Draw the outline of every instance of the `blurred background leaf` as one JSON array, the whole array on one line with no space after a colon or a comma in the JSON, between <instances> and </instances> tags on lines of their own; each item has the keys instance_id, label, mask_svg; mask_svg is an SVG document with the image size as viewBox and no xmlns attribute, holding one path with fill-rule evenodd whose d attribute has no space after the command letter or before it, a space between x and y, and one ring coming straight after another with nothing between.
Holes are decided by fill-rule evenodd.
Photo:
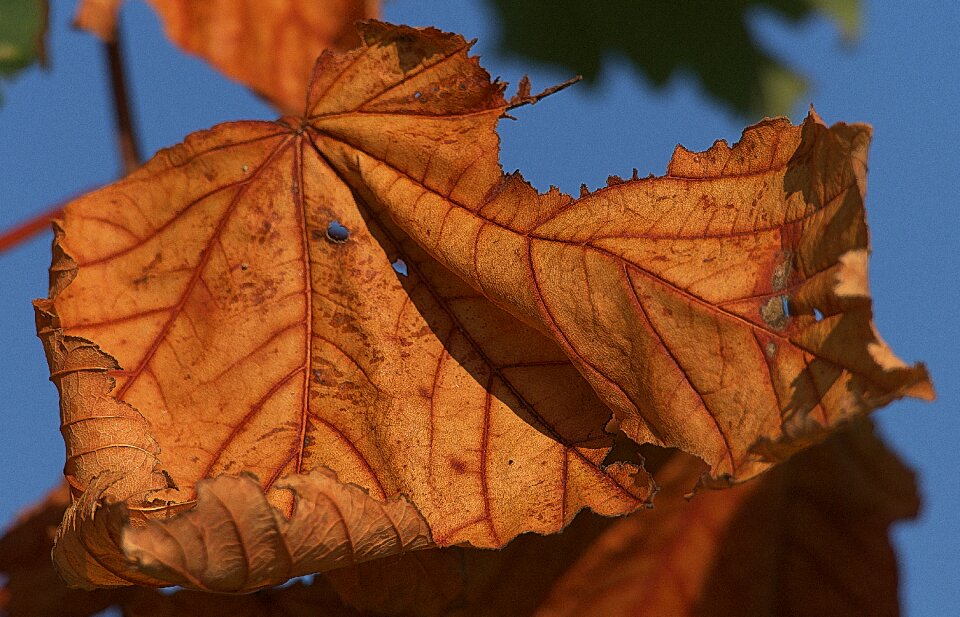
<instances>
[{"instance_id":1,"label":"blurred background leaf","mask_svg":"<svg viewBox=\"0 0 960 617\"><path fill-rule=\"evenodd\" d=\"M554 65L582 75L588 83L596 83L605 62L612 56L623 56L652 83L661 87L677 72L691 74L712 98L739 114L750 117L788 114L806 89L805 80L760 46L752 32L750 21L762 10L793 24L797 24L820 13L836 21L845 42L858 37L861 11L859 0L600 0L590 3L579 0L490 0L500 14L502 26L501 45L506 52Z\"/></svg>"},{"instance_id":2,"label":"blurred background leaf","mask_svg":"<svg viewBox=\"0 0 960 617\"><path fill-rule=\"evenodd\" d=\"M7 78L38 61L42 64L46 64L45 47L48 9L46 0L0 0L0 77ZM0 91L0 102L2 102L2 91Z\"/></svg>"}]
</instances>

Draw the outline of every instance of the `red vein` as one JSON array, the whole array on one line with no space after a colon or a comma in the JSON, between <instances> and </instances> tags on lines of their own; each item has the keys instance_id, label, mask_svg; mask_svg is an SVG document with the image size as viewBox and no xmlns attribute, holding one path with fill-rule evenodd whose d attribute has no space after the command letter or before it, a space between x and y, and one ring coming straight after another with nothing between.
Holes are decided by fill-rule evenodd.
<instances>
[{"instance_id":1,"label":"red vein","mask_svg":"<svg viewBox=\"0 0 960 617\"><path fill-rule=\"evenodd\" d=\"M414 259L405 253L407 263L411 273L417 275L417 279L423 282L428 292L440 308L444 311L472 348L476 351L483 361L492 370L492 375L498 377L520 404L563 449L569 447L554 427L527 401L506 376L502 374L500 367L489 358L481 346L468 332L457 316L446 304L444 300L433 288L425 277L421 275ZM403 255L402 245L382 222L376 212L368 208L369 217L377 223L381 231ZM598 469L599 474L619 491L635 501L636 497L614 479ZM337 167L333 165L313 140L312 134L308 133L315 151L337 174ZM621 387L593 367L587 365L595 372L623 394L627 398L631 398ZM572 451L590 467L596 469L597 465L574 446ZM362 200L358 199L357 204L366 204ZM574 355L578 355L577 351L573 350Z\"/></svg>"},{"instance_id":2,"label":"red vein","mask_svg":"<svg viewBox=\"0 0 960 617\"><path fill-rule=\"evenodd\" d=\"M491 421L492 389L496 374L491 373L485 386L484 420L483 420L480 444L480 478L484 509L484 515L494 544L501 545L502 541L496 529L492 518L487 469L489 442L489 430Z\"/></svg>"},{"instance_id":3,"label":"red vein","mask_svg":"<svg viewBox=\"0 0 960 617\"><path fill-rule=\"evenodd\" d=\"M352 440L347 437L340 429L324 418L314 414L310 414L314 420L328 428L341 442L345 444L358 460L375 484L379 494L379 499L383 500L387 498L387 494L383 485L379 477L365 456L361 453Z\"/></svg>"},{"instance_id":4,"label":"red vein","mask_svg":"<svg viewBox=\"0 0 960 617\"><path fill-rule=\"evenodd\" d=\"M229 434L211 455L211 458L206 467L198 477L203 478L209 477L213 468L229 447L249 424L252 419L261 411L269 400L300 371L305 371L306 365L301 365L273 384L261 398L253 404L246 414L233 426Z\"/></svg>"},{"instance_id":5,"label":"red vein","mask_svg":"<svg viewBox=\"0 0 960 617\"><path fill-rule=\"evenodd\" d=\"M304 299L306 316L305 321L306 330L305 335L305 366L302 399L302 409L300 426L296 442L297 452L296 473L301 473L303 462L303 441L306 434L309 401L311 369L313 365L313 321L310 315L312 304L311 290L313 286L312 271L312 264L309 252L309 242L306 217L306 209L304 201L305 188L303 184L303 161L302 154L303 140L302 136L298 136L293 165L296 191L293 195L295 208L300 217L304 280Z\"/></svg>"},{"instance_id":6,"label":"red vein","mask_svg":"<svg viewBox=\"0 0 960 617\"><path fill-rule=\"evenodd\" d=\"M671 348L666 342L662 334L655 326L638 294L626 265L623 265L623 271L632 301L642 315L649 331L653 334L658 344L665 354L669 357L687 385L697 395L702 410L709 419L719 435L725 449L727 458L731 466L731 472L735 474L737 467L729 439L702 394L693 383L689 375Z\"/></svg>"},{"instance_id":7,"label":"red vein","mask_svg":"<svg viewBox=\"0 0 960 617\"><path fill-rule=\"evenodd\" d=\"M415 70L404 75L401 79L367 99L350 111L331 114L320 114L309 116L308 121L320 118L328 118L345 115L361 113L362 108L375 102L391 91L401 86L424 72L445 62L470 47L470 43L464 41L464 43L432 63L422 65ZM346 66L341 70L320 96L312 105L308 103L308 108L316 108L327 96L330 92L334 90L333 86L340 81L349 70L353 69L357 62L369 53L372 47L366 47Z\"/></svg>"},{"instance_id":8,"label":"red vein","mask_svg":"<svg viewBox=\"0 0 960 617\"><path fill-rule=\"evenodd\" d=\"M175 305L170 310L170 316L156 337L137 367L116 394L115 398L122 399L126 393L139 377L158 349L160 344L166 337L199 281L212 253L208 246L202 251L200 259L188 284ZM260 164L250 177L245 179L222 215L211 237L211 241L219 237L225 227L227 222L246 191L260 174L285 149L291 138L287 138Z\"/></svg>"}]
</instances>

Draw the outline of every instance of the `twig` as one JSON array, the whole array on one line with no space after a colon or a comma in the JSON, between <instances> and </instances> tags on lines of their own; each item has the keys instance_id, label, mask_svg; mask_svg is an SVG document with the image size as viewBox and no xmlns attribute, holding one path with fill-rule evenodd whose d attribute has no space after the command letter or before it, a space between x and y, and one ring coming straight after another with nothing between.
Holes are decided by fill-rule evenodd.
<instances>
[{"instance_id":1,"label":"twig","mask_svg":"<svg viewBox=\"0 0 960 617\"><path fill-rule=\"evenodd\" d=\"M118 29L112 41L103 43L107 58L113 95L117 134L117 143L122 165L121 175L128 174L140 166L141 162L130 106L121 52L120 33ZM0 232L0 254L48 229L51 220L60 216L66 203L74 198L62 202L10 229Z\"/></svg>"},{"instance_id":2,"label":"twig","mask_svg":"<svg viewBox=\"0 0 960 617\"><path fill-rule=\"evenodd\" d=\"M18 225L13 228L0 233L0 253L10 249L38 233L49 229L51 220L59 216L62 212L63 204L58 204L57 206L31 218Z\"/></svg>"},{"instance_id":3,"label":"twig","mask_svg":"<svg viewBox=\"0 0 960 617\"><path fill-rule=\"evenodd\" d=\"M113 95L117 135L117 144L123 167L122 175L128 174L140 166L141 159L137 142L129 100L121 50L120 30L118 28L112 41L103 43L107 56Z\"/></svg>"}]
</instances>

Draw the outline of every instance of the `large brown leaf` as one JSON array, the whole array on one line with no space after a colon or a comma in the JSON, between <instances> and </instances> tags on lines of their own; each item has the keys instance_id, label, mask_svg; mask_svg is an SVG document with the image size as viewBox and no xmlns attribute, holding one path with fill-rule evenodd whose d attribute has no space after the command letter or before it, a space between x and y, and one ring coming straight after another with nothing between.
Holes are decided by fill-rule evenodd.
<instances>
[{"instance_id":1,"label":"large brown leaf","mask_svg":"<svg viewBox=\"0 0 960 617\"><path fill-rule=\"evenodd\" d=\"M310 77L316 57L326 48L346 50L359 45L354 22L378 16L378 0L206 0L199 2L188 0L147 0L161 18L169 38L182 48L205 59L226 75L252 88L284 112L301 114L304 103L304 85ZM74 24L93 33L108 41L115 36L117 15L123 0L80 0Z\"/></svg>"},{"instance_id":2,"label":"large brown leaf","mask_svg":"<svg viewBox=\"0 0 960 617\"><path fill-rule=\"evenodd\" d=\"M915 516L919 505L913 475L875 436L868 422L863 421L802 453L758 481L720 492L701 494L689 502L682 495L699 470L695 460L675 458L658 478L665 484L654 510L616 523L566 572L536 613L537 617L586 616L621 617L747 617L773 615L785 617L894 617L899 614L896 556L888 540L888 529L894 521Z\"/></svg>"},{"instance_id":3,"label":"large brown leaf","mask_svg":"<svg viewBox=\"0 0 960 617\"><path fill-rule=\"evenodd\" d=\"M376 500L404 494L423 515L437 544L500 546L523 531L560 531L584 506L614 516L643 506L652 490L648 477L633 464L602 464L613 442L602 430L609 413L555 344L531 328L519 324L441 268L387 220L367 219L374 213L330 167L307 133L288 122L224 124L161 154L128 179L70 204L58 236L52 301L37 305L53 376L62 391L64 434L69 445L67 475L82 506L68 513L57 564L74 584L173 583L208 588L263 585L282 581L223 572L224 581L198 577L169 561L145 575L124 574L137 550L129 539L121 556L115 527L99 531L93 515L97 499L108 496L126 503L140 517L163 517L192 505L200 479L247 471L257 475L272 504L289 514L293 509L289 493L273 486L283 476L332 467L343 481L364 486ZM492 126L505 107L501 91L467 55L461 37L377 25L366 32L384 40L350 57L324 56L319 79L352 74L338 99L419 77L453 94L447 114L455 123L462 104L480 107ZM327 227L335 218L351 232L341 243ZM390 261L402 253L407 275L398 275ZM384 66L378 73L363 65L372 61ZM329 560L315 569L343 565ZM97 553L106 545L114 557ZM485 137L495 150L495 133Z\"/></svg>"},{"instance_id":4,"label":"large brown leaf","mask_svg":"<svg viewBox=\"0 0 960 617\"><path fill-rule=\"evenodd\" d=\"M828 433L832 426L904 394L931 395L923 368L906 368L874 334L865 284L866 233L862 201L866 127L839 125L829 130L812 116L799 128L779 119L751 127L733 151L721 143L705 154L676 153L667 177L626 182L574 201L556 191L540 196L517 176L501 176L495 124L509 107L532 101L527 84L509 103L456 35L373 23L363 29L367 46L345 55L322 55L310 91L307 118L222 124L160 154L129 178L70 204L57 234L50 300L38 303L38 326L61 397L68 477L77 500L61 529L57 564L74 585L169 584L237 591L272 584L299 572L336 567L386 552L378 543L389 522L355 511L342 516L344 526L370 524L372 548L337 530L347 548L278 567L270 550L218 569L176 558L176 542L162 537L250 519L235 543L256 545L261 523L278 532L275 548L289 542L284 515L308 525L303 491L298 505L278 480L300 487L299 473L323 479L329 493L360 500L372 512L387 498L412 521L390 546L397 551L426 544L413 514L421 515L435 544L499 547L522 532L557 533L585 506L607 516L628 513L647 503L652 484L635 464L603 464L611 449L610 416L634 441L679 446L711 463L714 475L745 479ZM267 497L229 513L204 502L203 479L246 471L257 478ZM326 469L370 492L366 500L322 472ZM155 522L195 506L187 519ZM126 518L149 532L125 532ZM199 542L190 553L216 550Z\"/></svg>"}]
</instances>

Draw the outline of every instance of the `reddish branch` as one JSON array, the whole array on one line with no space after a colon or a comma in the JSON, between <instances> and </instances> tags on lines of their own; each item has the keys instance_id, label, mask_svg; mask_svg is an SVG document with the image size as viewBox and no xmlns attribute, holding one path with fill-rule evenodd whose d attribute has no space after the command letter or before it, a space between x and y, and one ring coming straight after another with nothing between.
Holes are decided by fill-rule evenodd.
<instances>
[{"instance_id":1,"label":"reddish branch","mask_svg":"<svg viewBox=\"0 0 960 617\"><path fill-rule=\"evenodd\" d=\"M112 88L117 135L117 145L122 165L122 175L128 174L140 166L141 161L130 107L125 74L120 46L120 34L118 30L112 42L104 43ZM62 202L8 230L0 232L0 254L12 248L49 228L50 221L60 216L66 202Z\"/></svg>"},{"instance_id":2,"label":"reddish branch","mask_svg":"<svg viewBox=\"0 0 960 617\"><path fill-rule=\"evenodd\" d=\"M0 253L12 248L36 234L49 229L51 220L59 216L62 211L63 205L58 203L58 205L20 224L13 228L0 233Z\"/></svg>"}]
</instances>

